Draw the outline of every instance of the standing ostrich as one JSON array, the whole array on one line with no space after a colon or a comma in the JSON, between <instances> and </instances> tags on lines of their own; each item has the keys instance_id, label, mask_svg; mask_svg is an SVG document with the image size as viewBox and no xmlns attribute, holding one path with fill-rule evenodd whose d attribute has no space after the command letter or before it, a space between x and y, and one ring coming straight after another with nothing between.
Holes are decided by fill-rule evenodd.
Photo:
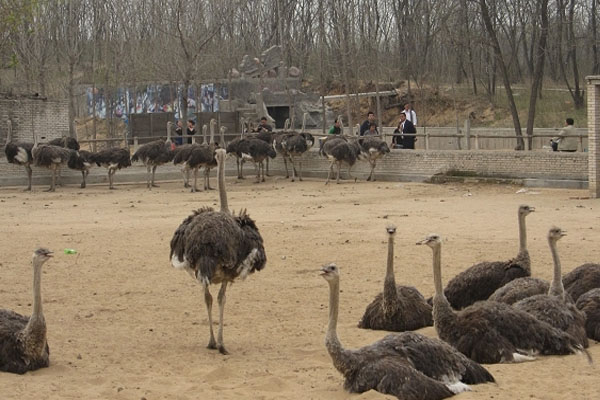
<instances>
[{"instance_id":1,"label":"standing ostrich","mask_svg":"<svg viewBox=\"0 0 600 400\"><path fill-rule=\"evenodd\" d=\"M86 179L93 164L94 155L91 152L83 150L76 151L71 149L70 157L67 163L68 168L74 170L82 172L82 182L80 186L82 188L86 188Z\"/></svg>"},{"instance_id":2,"label":"standing ostrich","mask_svg":"<svg viewBox=\"0 0 600 400\"><path fill-rule=\"evenodd\" d=\"M46 191L55 192L57 174L63 166L67 163L71 156L71 150L62 147L45 144L38 144L37 134L34 134L34 145L32 149L32 153L34 164L39 167L44 167L50 169L52 172L52 179L50 188Z\"/></svg>"},{"instance_id":3,"label":"standing ostrich","mask_svg":"<svg viewBox=\"0 0 600 400\"><path fill-rule=\"evenodd\" d=\"M46 336L46 325L42 308L41 286L42 266L52 256L52 252L44 248L38 248L34 251L32 260L34 276L33 281L33 309L31 317L27 317L6 309L0 309L0 371L20 374L49 366L49 349Z\"/></svg>"},{"instance_id":4,"label":"standing ostrich","mask_svg":"<svg viewBox=\"0 0 600 400\"><path fill-rule=\"evenodd\" d=\"M415 330L433 324L432 315L432 307L427 303L422 295L416 288L409 286L396 285L393 266L395 226L390 226L386 228L388 235L388 244L387 267L383 290L367 307L358 325L359 328L368 329L394 331L398 332Z\"/></svg>"},{"instance_id":5,"label":"standing ostrich","mask_svg":"<svg viewBox=\"0 0 600 400\"><path fill-rule=\"evenodd\" d=\"M187 161L191 153L194 149L201 145L194 143L190 144L187 144L176 147L173 154L173 161L174 165L181 165L181 170L183 178L185 188L189 188L189 178L190 168ZM203 139L203 143L206 143L206 140L208 128L207 125L203 125L202 129Z\"/></svg>"},{"instance_id":6,"label":"standing ostrich","mask_svg":"<svg viewBox=\"0 0 600 400\"><path fill-rule=\"evenodd\" d=\"M558 227L552 227L549 231L548 236L548 240L554 262L553 277L548 294L541 294L523 299L513 305L514 308L527 312L542 321L570 334L585 348L589 346L585 329L585 316L580 312L572 301L567 300L562 282L561 267L557 247L557 241L567 234Z\"/></svg>"},{"instance_id":7,"label":"standing ostrich","mask_svg":"<svg viewBox=\"0 0 600 400\"><path fill-rule=\"evenodd\" d=\"M536 209L527 205L521 205L518 209L519 239L519 252L516 257L507 261L480 262L470 267L457 275L449 281L444 291L446 297L454 309L462 309L474 303L479 300L486 300L498 289L514 279L531 275L530 259L527 247L527 240L525 218Z\"/></svg>"},{"instance_id":8,"label":"standing ostrich","mask_svg":"<svg viewBox=\"0 0 600 400\"><path fill-rule=\"evenodd\" d=\"M223 354L228 354L223 342L223 317L227 285L239 277L243 279L248 275L265 267L266 255L263 245L263 240L255 223L243 209L236 217L229 211L225 186L224 168L226 153L224 149L216 149L216 156L218 167L218 184L220 199L220 212L208 207L201 208L185 219L175 232L171 242L170 260L173 267L185 269L193 277L202 284L208 315L210 334L208 349L217 349ZM219 312L219 329L216 342L212 325L212 298L208 285L222 283L218 296Z\"/></svg>"},{"instance_id":9,"label":"standing ostrich","mask_svg":"<svg viewBox=\"0 0 600 400\"><path fill-rule=\"evenodd\" d=\"M248 138L246 146L243 146L242 151L243 157L247 157L245 151L245 150L255 164L255 167L257 175L256 183L265 182L265 170L264 161L276 157L276 153L271 144L257 138ZM261 171L262 173L262 179L261 176Z\"/></svg>"},{"instance_id":10,"label":"standing ostrich","mask_svg":"<svg viewBox=\"0 0 600 400\"><path fill-rule=\"evenodd\" d=\"M312 147L314 143L314 138L309 132L303 132L299 133L293 133L283 136L280 140L282 150L283 149L282 153L286 170L286 177L290 177L287 168L286 158L289 158L292 165L292 177L291 181L294 182L296 175L296 171L294 158L297 158L299 165L299 170L298 179L302 182L302 155Z\"/></svg>"},{"instance_id":11,"label":"standing ostrich","mask_svg":"<svg viewBox=\"0 0 600 400\"><path fill-rule=\"evenodd\" d=\"M215 158L215 151L218 147L218 145L214 139L214 130L216 123L216 119L211 119L210 124L210 143L193 147L186 162L188 168L194 171L194 182L191 191L196 193L197 189L197 173L200 168L204 167L204 190L211 190L209 179L210 169L218 165Z\"/></svg>"},{"instance_id":12,"label":"standing ostrich","mask_svg":"<svg viewBox=\"0 0 600 400\"><path fill-rule=\"evenodd\" d=\"M372 389L384 394L390 394L404 400L432 400L443 399L470 389L468 384L494 382L493 376L484 368L442 341L411 332L393 333L370 345L354 350L344 349L337 335L337 324L339 305L339 271L335 263L323 266L321 274L329 285L329 320L325 342L326 347L335 367L344 377L344 387L348 392L361 393Z\"/></svg>"},{"instance_id":13,"label":"standing ostrich","mask_svg":"<svg viewBox=\"0 0 600 400\"><path fill-rule=\"evenodd\" d=\"M64 136L66 137L56 138L48 142L49 145L52 145L70 149L72 150L79 151L80 149L80 145L78 141L74 138Z\"/></svg>"},{"instance_id":14,"label":"standing ostrich","mask_svg":"<svg viewBox=\"0 0 600 400\"><path fill-rule=\"evenodd\" d=\"M390 150L386 142L376 137L366 137L358 140L361 147L362 153L366 155L366 159L369 163L371 167L370 174L366 181L376 181L374 172L376 165L378 159L383 157L390 152Z\"/></svg>"},{"instance_id":15,"label":"standing ostrich","mask_svg":"<svg viewBox=\"0 0 600 400\"><path fill-rule=\"evenodd\" d=\"M169 121L167 124L167 137L166 141L161 139L150 142L139 147L139 149L135 152L131 158L131 162L135 162L141 160L147 169L147 188L158 187L155 183L155 172L158 166L172 161L174 156L171 140L171 131L173 123Z\"/></svg>"},{"instance_id":16,"label":"standing ostrich","mask_svg":"<svg viewBox=\"0 0 600 400\"><path fill-rule=\"evenodd\" d=\"M592 263L586 263L577 267L563 277L563 282L565 289L571 296L574 301L577 301L580 296L585 293L594 288L600 288L600 264Z\"/></svg>"},{"instance_id":17,"label":"standing ostrich","mask_svg":"<svg viewBox=\"0 0 600 400\"><path fill-rule=\"evenodd\" d=\"M322 148L322 153L329 159L330 163L327 179L325 184L329 183L330 178L334 165L337 165L337 174L336 183L339 184L341 167L343 163L348 165L348 174L350 178L356 180L351 174L351 170L357 160L362 158L361 150L360 146L356 140L348 141L341 138L336 138L335 140L327 141Z\"/></svg>"},{"instance_id":18,"label":"standing ostrich","mask_svg":"<svg viewBox=\"0 0 600 400\"><path fill-rule=\"evenodd\" d=\"M473 360L486 364L529 361L534 359L536 353L556 355L571 354L584 350L582 346L569 334L553 327L545 322L540 321L528 313L514 308L504 303L480 301L458 312L454 311L443 291L441 271L441 237L436 234L432 234L416 244L427 244L433 251L433 271L435 290L433 301L433 313L434 325L439 337Z\"/></svg>"},{"instance_id":19,"label":"standing ostrich","mask_svg":"<svg viewBox=\"0 0 600 400\"><path fill-rule=\"evenodd\" d=\"M581 295L577 301L576 306L580 311L584 313L586 319L585 322L585 328L588 337L596 341L600 341L600 288L595 288Z\"/></svg>"},{"instance_id":20,"label":"standing ostrich","mask_svg":"<svg viewBox=\"0 0 600 400\"><path fill-rule=\"evenodd\" d=\"M108 171L109 189L114 191L114 176L117 170L131 166L130 154L128 149L122 148L108 148L92 154L93 161L99 166L105 167Z\"/></svg>"},{"instance_id":21,"label":"standing ostrich","mask_svg":"<svg viewBox=\"0 0 600 400\"><path fill-rule=\"evenodd\" d=\"M34 143L30 142L25 142L14 140L12 140L12 121L8 118L7 125L7 141L5 147L5 154L8 162L12 164L23 166L27 172L28 180L28 186L24 191L31 191L32 185L32 172L31 165L33 162L33 158L31 153Z\"/></svg>"},{"instance_id":22,"label":"standing ostrich","mask_svg":"<svg viewBox=\"0 0 600 400\"><path fill-rule=\"evenodd\" d=\"M89 162L89 151L82 154L72 152L67 164L70 169L81 171L83 176L81 188L85 188L86 186L85 180L91 166ZM80 144L75 138L65 136L53 139L47 143L50 145L61 147L72 150L76 152L80 150ZM58 170L57 184L62 187L62 178L61 173L62 169Z\"/></svg>"}]
</instances>

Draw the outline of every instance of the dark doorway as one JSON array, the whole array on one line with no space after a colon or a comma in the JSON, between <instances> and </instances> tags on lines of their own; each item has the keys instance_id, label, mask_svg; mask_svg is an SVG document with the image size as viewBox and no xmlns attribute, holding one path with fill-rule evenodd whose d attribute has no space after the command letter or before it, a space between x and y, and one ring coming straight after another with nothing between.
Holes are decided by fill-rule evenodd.
<instances>
[{"instance_id":1,"label":"dark doorway","mask_svg":"<svg viewBox=\"0 0 600 400\"><path fill-rule=\"evenodd\" d=\"M266 107L269 114L275 121L275 129L284 129L285 120L289 117L289 106L278 106L276 107Z\"/></svg>"}]
</instances>

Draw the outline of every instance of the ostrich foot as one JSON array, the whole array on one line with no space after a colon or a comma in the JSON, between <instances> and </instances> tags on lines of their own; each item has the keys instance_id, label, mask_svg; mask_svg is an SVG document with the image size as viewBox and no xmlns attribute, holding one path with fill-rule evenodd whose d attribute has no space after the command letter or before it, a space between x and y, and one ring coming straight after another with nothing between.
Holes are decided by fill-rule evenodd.
<instances>
[{"instance_id":1,"label":"ostrich foot","mask_svg":"<svg viewBox=\"0 0 600 400\"><path fill-rule=\"evenodd\" d=\"M116 190L116 188L114 187L109 187L109 190Z\"/></svg>"},{"instance_id":2,"label":"ostrich foot","mask_svg":"<svg viewBox=\"0 0 600 400\"><path fill-rule=\"evenodd\" d=\"M190 188L190 185L188 183L184 183L184 188Z\"/></svg>"},{"instance_id":3,"label":"ostrich foot","mask_svg":"<svg viewBox=\"0 0 600 400\"><path fill-rule=\"evenodd\" d=\"M238 176L237 180L238 179L244 180L246 178L242 176Z\"/></svg>"},{"instance_id":4,"label":"ostrich foot","mask_svg":"<svg viewBox=\"0 0 600 400\"><path fill-rule=\"evenodd\" d=\"M31 187L29 187L24 189L22 190L24 191L31 191Z\"/></svg>"},{"instance_id":5,"label":"ostrich foot","mask_svg":"<svg viewBox=\"0 0 600 400\"><path fill-rule=\"evenodd\" d=\"M295 182L295 180L293 179L291 179L291 182Z\"/></svg>"},{"instance_id":6,"label":"ostrich foot","mask_svg":"<svg viewBox=\"0 0 600 400\"><path fill-rule=\"evenodd\" d=\"M218 349L220 353L224 355L228 355L229 353L225 348L223 345L219 345L221 346L218 346Z\"/></svg>"},{"instance_id":7,"label":"ostrich foot","mask_svg":"<svg viewBox=\"0 0 600 400\"><path fill-rule=\"evenodd\" d=\"M210 340L207 346L207 349L215 350L217 349L216 342L214 340Z\"/></svg>"},{"instance_id":8,"label":"ostrich foot","mask_svg":"<svg viewBox=\"0 0 600 400\"><path fill-rule=\"evenodd\" d=\"M84 183L83 182L80 186L80 188L86 188L86 184Z\"/></svg>"},{"instance_id":9,"label":"ostrich foot","mask_svg":"<svg viewBox=\"0 0 600 400\"><path fill-rule=\"evenodd\" d=\"M46 192L53 192L56 190L54 188L50 188L46 190L44 191Z\"/></svg>"},{"instance_id":10,"label":"ostrich foot","mask_svg":"<svg viewBox=\"0 0 600 400\"><path fill-rule=\"evenodd\" d=\"M371 181L371 176L370 176L365 180L367 181Z\"/></svg>"},{"instance_id":11,"label":"ostrich foot","mask_svg":"<svg viewBox=\"0 0 600 400\"><path fill-rule=\"evenodd\" d=\"M158 187L156 188L161 187L159 185L155 184L151 184L151 187Z\"/></svg>"}]
</instances>

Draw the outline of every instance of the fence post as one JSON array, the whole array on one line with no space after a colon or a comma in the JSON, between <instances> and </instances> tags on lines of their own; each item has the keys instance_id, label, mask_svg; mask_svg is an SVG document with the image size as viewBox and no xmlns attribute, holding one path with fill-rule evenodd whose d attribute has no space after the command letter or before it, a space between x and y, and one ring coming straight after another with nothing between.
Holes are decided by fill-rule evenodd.
<instances>
[{"instance_id":1,"label":"fence post","mask_svg":"<svg viewBox=\"0 0 600 400\"><path fill-rule=\"evenodd\" d=\"M475 148L476 150L480 150L479 138L479 134L477 132L475 135Z\"/></svg>"},{"instance_id":2,"label":"fence post","mask_svg":"<svg viewBox=\"0 0 600 400\"><path fill-rule=\"evenodd\" d=\"M467 118L464 123L465 134L466 148L468 150L472 149L471 148L470 143L470 127L471 123L470 118Z\"/></svg>"},{"instance_id":3,"label":"fence post","mask_svg":"<svg viewBox=\"0 0 600 400\"><path fill-rule=\"evenodd\" d=\"M429 140L429 133L425 132L425 149L428 150L429 150L430 145Z\"/></svg>"}]
</instances>

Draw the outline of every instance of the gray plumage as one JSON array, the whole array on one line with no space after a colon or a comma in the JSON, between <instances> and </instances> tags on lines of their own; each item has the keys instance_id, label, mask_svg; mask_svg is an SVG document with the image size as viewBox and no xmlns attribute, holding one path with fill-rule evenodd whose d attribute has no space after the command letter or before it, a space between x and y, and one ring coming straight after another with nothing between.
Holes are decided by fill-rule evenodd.
<instances>
[{"instance_id":1,"label":"gray plumage","mask_svg":"<svg viewBox=\"0 0 600 400\"><path fill-rule=\"evenodd\" d=\"M34 251L32 262L34 275L33 284L33 311L31 317L27 317L10 310L0 309L0 371L22 374L26 372L49 366L49 349L46 336L46 325L42 309L41 286L41 273L42 265L52 256L52 252L44 248L39 248Z\"/></svg>"},{"instance_id":2,"label":"gray plumage","mask_svg":"<svg viewBox=\"0 0 600 400\"><path fill-rule=\"evenodd\" d=\"M172 144L170 140L159 139L145 144L139 147L138 149L131 158L132 163L133 162L141 161L147 168L147 188L158 187L155 183L155 173L158 166L171 162L174 156L174 152L171 148Z\"/></svg>"},{"instance_id":3,"label":"gray plumage","mask_svg":"<svg viewBox=\"0 0 600 400\"><path fill-rule=\"evenodd\" d=\"M200 168L204 168L204 190L214 189L210 185L209 178L211 169L217 166L217 162L215 156L215 152L218 147L214 142L208 145L199 145L192 148L186 162L189 169L193 171L194 175L194 182L191 191L196 193L197 189L197 173Z\"/></svg>"},{"instance_id":4,"label":"gray plumage","mask_svg":"<svg viewBox=\"0 0 600 400\"><path fill-rule=\"evenodd\" d=\"M227 285L238 278L244 279L247 275L264 268L267 261L262 238L255 223L244 210L236 216L230 213L227 202L224 173L225 150L217 149L216 154L218 165L218 182L221 207L221 211L215 211L209 207L201 208L185 219L175 232L171 242L170 260L173 267L184 269L203 285L209 321L210 337L208 348L217 349L223 354L227 354L223 341L223 315ZM221 283L218 299L220 313L218 337L215 342L212 325L212 297L209 291L209 285Z\"/></svg>"},{"instance_id":5,"label":"gray plumage","mask_svg":"<svg viewBox=\"0 0 600 400\"><path fill-rule=\"evenodd\" d=\"M358 159L362 158L361 152L361 148L357 140L347 140L341 137L328 139L323 145L320 150L321 154L327 157L330 162L330 166L326 183L327 185L328 183L335 164L337 167L337 176L336 183L339 184L341 167L344 164L348 165L348 174L350 178L356 180L351 174L351 170Z\"/></svg>"},{"instance_id":6,"label":"gray plumage","mask_svg":"<svg viewBox=\"0 0 600 400\"><path fill-rule=\"evenodd\" d=\"M449 281L444 291L446 297L454 309L462 309L480 300L486 300L498 289L514 279L531 275L531 265L529 253L527 249L527 242L525 217L536 210L528 205L521 205L518 209L519 233L519 252L516 257L507 261L481 262L470 267L457 275Z\"/></svg>"},{"instance_id":7,"label":"gray plumage","mask_svg":"<svg viewBox=\"0 0 600 400\"><path fill-rule=\"evenodd\" d=\"M368 329L394 331L398 332L415 330L433 324L432 315L432 307L427 303L422 295L416 288L409 286L396 285L393 266L394 253L393 249L396 226L389 226L385 229L388 233L388 246L387 267L383 292L378 294L375 298L367 307L358 325L359 328Z\"/></svg>"},{"instance_id":8,"label":"gray plumage","mask_svg":"<svg viewBox=\"0 0 600 400\"><path fill-rule=\"evenodd\" d=\"M302 155L312 147L314 143L314 138L310 133L304 132L300 133L294 132L285 132L274 137L273 146L276 151L281 154L283 159L286 170L286 178L289 178L289 174L287 166L287 160L289 159L292 165L292 182L295 181L296 175L298 175L298 179L302 182ZM297 172L295 166L295 159L299 164L299 175Z\"/></svg>"},{"instance_id":9,"label":"gray plumage","mask_svg":"<svg viewBox=\"0 0 600 400\"><path fill-rule=\"evenodd\" d=\"M24 167L28 177L28 186L25 190L30 192L32 185L32 172L31 165L33 162L33 157L31 151L34 145L32 142L25 142L16 140L12 140L12 123L9 118L7 121L8 126L7 137L7 141L5 145L5 154L8 162L12 164L19 165Z\"/></svg>"},{"instance_id":10,"label":"gray plumage","mask_svg":"<svg viewBox=\"0 0 600 400\"><path fill-rule=\"evenodd\" d=\"M557 248L557 242L567 233L557 227L552 227L549 231L548 236L548 240L553 259L553 278L548 292L523 299L514 304L514 308L520 310L527 312L535 317L539 320L548 323L556 328L571 334L584 348L588 348L588 342L585 330L585 316L578 310L573 302L567 300L562 282L561 266Z\"/></svg>"},{"instance_id":11,"label":"gray plumage","mask_svg":"<svg viewBox=\"0 0 600 400\"><path fill-rule=\"evenodd\" d=\"M117 170L131 166L130 154L128 149L120 148L108 148L92 154L93 161L99 166L105 167L108 171L109 189L114 189L114 176Z\"/></svg>"},{"instance_id":12,"label":"gray plumage","mask_svg":"<svg viewBox=\"0 0 600 400\"><path fill-rule=\"evenodd\" d=\"M236 157L237 171L237 179L245 179L243 175L243 165L246 159L250 159L248 146L249 144L248 139L240 137L233 140L227 144L226 150L228 154L232 154Z\"/></svg>"},{"instance_id":13,"label":"gray plumage","mask_svg":"<svg viewBox=\"0 0 600 400\"><path fill-rule=\"evenodd\" d=\"M439 337L453 346L468 357L478 362L488 364L506 362L515 362L532 360L531 354L552 354L556 355L571 354L584 350L582 346L571 335L535 318L526 312L515 309L507 304L488 301L480 301L458 312L454 311L443 293L441 270L441 238L434 233L418 244L427 244L433 251L433 270L435 290L433 301L433 313L434 325Z\"/></svg>"},{"instance_id":14,"label":"gray plumage","mask_svg":"<svg viewBox=\"0 0 600 400\"><path fill-rule=\"evenodd\" d=\"M49 145L52 145L61 147L66 148L77 151L80 150L80 145L76 139L71 137L63 137L59 138L56 138L48 142Z\"/></svg>"},{"instance_id":15,"label":"gray plumage","mask_svg":"<svg viewBox=\"0 0 600 400\"><path fill-rule=\"evenodd\" d=\"M595 341L600 342L600 288L595 288L579 296L576 306L585 316L585 328L587 336Z\"/></svg>"},{"instance_id":16,"label":"gray plumage","mask_svg":"<svg viewBox=\"0 0 600 400\"><path fill-rule=\"evenodd\" d=\"M369 176L366 181L374 181L376 180L374 171L376 167L377 160L381 158L391 152L386 142L376 137L367 137L369 136L359 139L359 143L361 147L362 152L364 156L369 163L371 168Z\"/></svg>"},{"instance_id":17,"label":"gray plumage","mask_svg":"<svg viewBox=\"0 0 600 400\"><path fill-rule=\"evenodd\" d=\"M276 158L276 153L272 146L272 142L268 143L258 138L248 138L246 144L241 150L243 155L248 154L254 163L257 175L256 183L265 182L265 167L264 162L270 158Z\"/></svg>"},{"instance_id":18,"label":"gray plumage","mask_svg":"<svg viewBox=\"0 0 600 400\"><path fill-rule=\"evenodd\" d=\"M74 170L82 172L82 182L80 186L82 188L86 188L86 179L89 174L89 170L90 170L94 163L93 159L93 155L91 152L83 150L76 151L71 149L70 157L67 163L68 168Z\"/></svg>"},{"instance_id":19,"label":"gray plumage","mask_svg":"<svg viewBox=\"0 0 600 400\"><path fill-rule=\"evenodd\" d=\"M468 384L494 382L493 376L483 367L440 340L427 337L411 332L389 334L382 339L370 345L354 350L344 349L337 335L337 322L339 307L339 271L334 263L322 267L322 275L329 284L329 321L325 344L334 366L344 376L344 387L348 392L360 393L370 390L392 395L404 400L432 400L450 397L456 393L469 390Z\"/></svg>"},{"instance_id":20,"label":"gray plumage","mask_svg":"<svg viewBox=\"0 0 600 400\"><path fill-rule=\"evenodd\" d=\"M563 280L563 284L566 291L570 294L574 301L577 301L580 296L592 289L596 288L600 288L600 264L592 263L586 263L577 267L570 272L564 275Z\"/></svg>"},{"instance_id":21,"label":"gray plumage","mask_svg":"<svg viewBox=\"0 0 600 400\"><path fill-rule=\"evenodd\" d=\"M511 281L496 290L488 299L490 301L496 301L511 305L523 299L536 295L549 293L548 292L550 285L548 281L539 278L531 277L521 277Z\"/></svg>"},{"instance_id":22,"label":"gray plumage","mask_svg":"<svg viewBox=\"0 0 600 400\"><path fill-rule=\"evenodd\" d=\"M60 170L67 164L71 156L71 150L66 148L45 144L36 144L32 147L32 153L34 164L39 167L49 168L52 172L52 178L51 185L48 191L53 192L55 191L57 175Z\"/></svg>"},{"instance_id":23,"label":"gray plumage","mask_svg":"<svg viewBox=\"0 0 600 400\"><path fill-rule=\"evenodd\" d=\"M173 158L173 164L181 167L182 177L183 175L184 187L186 188L190 187L189 182L189 173L190 169L187 163L187 158L188 160L190 154L195 147L200 146L200 145L195 143L193 144L187 144L176 147L174 151Z\"/></svg>"}]
</instances>

